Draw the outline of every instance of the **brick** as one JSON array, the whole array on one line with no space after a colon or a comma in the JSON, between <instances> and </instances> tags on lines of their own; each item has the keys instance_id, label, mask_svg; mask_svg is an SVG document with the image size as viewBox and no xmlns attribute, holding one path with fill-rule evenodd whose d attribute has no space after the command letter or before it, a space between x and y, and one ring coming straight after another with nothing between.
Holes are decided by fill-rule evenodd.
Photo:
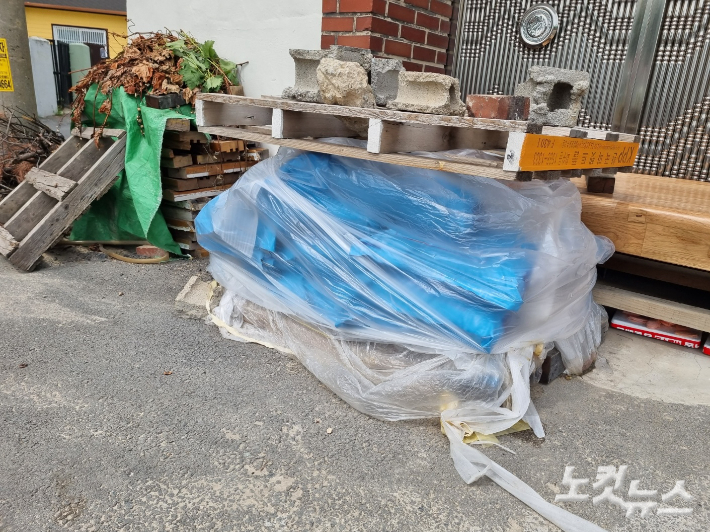
<instances>
[{"instance_id":1,"label":"brick","mask_svg":"<svg viewBox=\"0 0 710 532\"><path fill-rule=\"evenodd\" d=\"M389 3L388 8L388 17L405 22L414 23L417 13L410 8L391 3ZM437 30L438 28L438 22L437 24Z\"/></svg>"},{"instance_id":2,"label":"brick","mask_svg":"<svg viewBox=\"0 0 710 532\"><path fill-rule=\"evenodd\" d=\"M325 13L336 13L338 9L337 6L337 0L323 0L322 5L322 12Z\"/></svg>"},{"instance_id":3,"label":"brick","mask_svg":"<svg viewBox=\"0 0 710 532\"><path fill-rule=\"evenodd\" d=\"M386 0L373 0L372 13L382 15L386 15L387 8L387 4Z\"/></svg>"},{"instance_id":4,"label":"brick","mask_svg":"<svg viewBox=\"0 0 710 532\"><path fill-rule=\"evenodd\" d=\"M424 72L430 72L434 73L445 74L445 69L442 67L435 66L429 65L424 65Z\"/></svg>"},{"instance_id":5,"label":"brick","mask_svg":"<svg viewBox=\"0 0 710 532\"><path fill-rule=\"evenodd\" d=\"M370 31L394 37L399 37L399 24L376 17L368 16L370 17L358 17L356 23L356 31Z\"/></svg>"},{"instance_id":6,"label":"brick","mask_svg":"<svg viewBox=\"0 0 710 532\"><path fill-rule=\"evenodd\" d=\"M331 45L335 45L336 39L334 35L322 35L321 38L321 49L329 49Z\"/></svg>"},{"instance_id":7,"label":"brick","mask_svg":"<svg viewBox=\"0 0 710 532\"><path fill-rule=\"evenodd\" d=\"M422 64L406 61L404 61L403 64L404 68L408 71L411 71L420 72L424 69Z\"/></svg>"},{"instance_id":8,"label":"brick","mask_svg":"<svg viewBox=\"0 0 710 532\"><path fill-rule=\"evenodd\" d=\"M336 31L349 32L353 31L354 25L354 17L324 17L322 23L322 31Z\"/></svg>"},{"instance_id":9,"label":"brick","mask_svg":"<svg viewBox=\"0 0 710 532\"><path fill-rule=\"evenodd\" d=\"M403 39L416 43L425 44L426 42L426 32L423 30L415 28L410 26L403 25L401 26L400 37Z\"/></svg>"},{"instance_id":10,"label":"brick","mask_svg":"<svg viewBox=\"0 0 710 532\"><path fill-rule=\"evenodd\" d=\"M340 0L339 13L368 13L372 12L373 4L373 0Z\"/></svg>"},{"instance_id":11,"label":"brick","mask_svg":"<svg viewBox=\"0 0 710 532\"><path fill-rule=\"evenodd\" d=\"M440 23L440 31L447 34L451 35L452 33L451 29L452 27L452 23L448 20L441 20Z\"/></svg>"},{"instance_id":12,"label":"brick","mask_svg":"<svg viewBox=\"0 0 710 532\"><path fill-rule=\"evenodd\" d=\"M382 40L381 38L368 35L339 35L337 41L338 45L355 47L357 48L368 49L377 52L382 51Z\"/></svg>"},{"instance_id":13,"label":"brick","mask_svg":"<svg viewBox=\"0 0 710 532\"><path fill-rule=\"evenodd\" d=\"M385 41L384 52L388 54L394 55L407 58L411 57L412 44L408 43L401 42L390 40L389 39Z\"/></svg>"},{"instance_id":14,"label":"brick","mask_svg":"<svg viewBox=\"0 0 710 532\"><path fill-rule=\"evenodd\" d=\"M429 9L429 4L430 0L403 0L405 1L405 3L418 7L426 9Z\"/></svg>"},{"instance_id":15,"label":"brick","mask_svg":"<svg viewBox=\"0 0 710 532\"><path fill-rule=\"evenodd\" d=\"M427 42L426 44L445 50L448 48L449 41L449 37L430 32L429 32L427 36Z\"/></svg>"},{"instance_id":16,"label":"brick","mask_svg":"<svg viewBox=\"0 0 710 532\"><path fill-rule=\"evenodd\" d=\"M413 46L412 58L417 60L431 62L435 62L437 54L435 50L422 47L418 46Z\"/></svg>"},{"instance_id":17,"label":"brick","mask_svg":"<svg viewBox=\"0 0 710 532\"><path fill-rule=\"evenodd\" d=\"M480 118L498 119L507 120L527 120L529 115L530 105L530 99L522 96L496 95L484 95L468 95L466 99L466 104L469 116Z\"/></svg>"},{"instance_id":18,"label":"brick","mask_svg":"<svg viewBox=\"0 0 710 532\"><path fill-rule=\"evenodd\" d=\"M165 253L163 250L155 246L149 245L143 245L136 248L136 254L142 257L150 258L163 256Z\"/></svg>"},{"instance_id":19,"label":"brick","mask_svg":"<svg viewBox=\"0 0 710 532\"><path fill-rule=\"evenodd\" d=\"M439 30L440 20L439 18L428 15L422 12L416 12L416 25L420 26L425 27L432 30ZM390 10L392 6L390 3Z\"/></svg>"},{"instance_id":20,"label":"brick","mask_svg":"<svg viewBox=\"0 0 710 532\"><path fill-rule=\"evenodd\" d=\"M453 13L453 9L451 5L437 0L432 0L430 5L429 10L434 12L447 18L451 18Z\"/></svg>"},{"instance_id":21,"label":"brick","mask_svg":"<svg viewBox=\"0 0 710 532\"><path fill-rule=\"evenodd\" d=\"M447 57L447 53L443 51L439 51L438 53L437 51L436 63L441 64L446 64Z\"/></svg>"}]
</instances>

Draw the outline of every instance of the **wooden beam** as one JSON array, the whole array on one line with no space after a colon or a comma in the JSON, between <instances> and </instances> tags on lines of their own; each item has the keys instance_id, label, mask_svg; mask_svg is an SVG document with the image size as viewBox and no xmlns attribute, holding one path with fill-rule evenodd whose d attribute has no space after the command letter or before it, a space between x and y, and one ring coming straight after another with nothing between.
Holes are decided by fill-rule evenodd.
<instances>
[{"instance_id":1,"label":"wooden beam","mask_svg":"<svg viewBox=\"0 0 710 532\"><path fill-rule=\"evenodd\" d=\"M216 196L229 189L232 185L227 185L219 186L206 189L202 189L191 191L182 192L169 190L163 190L163 198L169 201L178 202L206 198Z\"/></svg>"},{"instance_id":2,"label":"wooden beam","mask_svg":"<svg viewBox=\"0 0 710 532\"><path fill-rule=\"evenodd\" d=\"M294 139L276 139L270 136L252 132L244 129L221 127L201 127L200 130L206 133L245 140L289 147L301 150L329 154L404 166L434 170L508 180L515 180L515 174L504 171L498 167L490 167L491 161L484 161L487 164L467 163L400 154L373 154L362 148L332 144L314 140Z\"/></svg>"},{"instance_id":3,"label":"wooden beam","mask_svg":"<svg viewBox=\"0 0 710 532\"><path fill-rule=\"evenodd\" d=\"M646 278L670 283L699 290L710 292L710 273L704 271L633 256L617 252L611 258L601 265L602 268L639 276Z\"/></svg>"},{"instance_id":4,"label":"wooden beam","mask_svg":"<svg viewBox=\"0 0 710 532\"><path fill-rule=\"evenodd\" d=\"M710 310L705 309L647 295L616 287L607 284L602 281L598 281L593 291L594 300L601 305L665 321L706 332L710 331Z\"/></svg>"},{"instance_id":5,"label":"wooden beam","mask_svg":"<svg viewBox=\"0 0 710 532\"><path fill-rule=\"evenodd\" d=\"M76 182L38 168L33 168L25 175L25 180L31 184L35 189L43 192L49 196L54 198L60 201L76 186Z\"/></svg>"},{"instance_id":6,"label":"wooden beam","mask_svg":"<svg viewBox=\"0 0 710 532\"><path fill-rule=\"evenodd\" d=\"M404 153L416 151L432 152L457 149L476 149L480 150L506 148L507 132L470 129L445 126L436 126L413 123L391 122L378 119L370 119L367 150L371 153Z\"/></svg>"},{"instance_id":7,"label":"wooden beam","mask_svg":"<svg viewBox=\"0 0 710 532\"><path fill-rule=\"evenodd\" d=\"M47 195L41 191L36 191L33 197L23 205L5 225L5 229L12 234L15 239L21 242L40 221L51 211L59 201Z\"/></svg>"},{"instance_id":8,"label":"wooden beam","mask_svg":"<svg viewBox=\"0 0 710 532\"><path fill-rule=\"evenodd\" d=\"M196 122L199 125L210 126L259 126L270 125L272 122L272 114L271 109L263 106L245 105L225 105L220 102L216 102L205 100L198 100L195 102Z\"/></svg>"},{"instance_id":9,"label":"wooden beam","mask_svg":"<svg viewBox=\"0 0 710 532\"><path fill-rule=\"evenodd\" d=\"M196 96L197 101L214 102L227 106L252 106L293 111L316 113L337 116L372 118L397 122L406 122L457 127L504 131L527 131L528 121L515 121L439 115L406 112L380 108L363 108L321 104L280 99L254 98L211 93L201 93ZM197 122L198 126L205 127L211 125L202 121L198 115Z\"/></svg>"},{"instance_id":10,"label":"wooden beam","mask_svg":"<svg viewBox=\"0 0 710 532\"><path fill-rule=\"evenodd\" d=\"M173 154L173 157L169 158L161 158L160 166L164 168L180 168L190 166L193 164L193 158L191 154L181 155L177 155Z\"/></svg>"},{"instance_id":11,"label":"wooden beam","mask_svg":"<svg viewBox=\"0 0 710 532\"><path fill-rule=\"evenodd\" d=\"M296 139L309 137L314 138L339 137L356 137L359 135L348 127L337 117L323 114L288 111L273 108L272 132L273 138L284 139Z\"/></svg>"},{"instance_id":12,"label":"wooden beam","mask_svg":"<svg viewBox=\"0 0 710 532\"><path fill-rule=\"evenodd\" d=\"M610 238L618 252L668 263L710 271L710 183L635 174L617 173L614 195L599 195L587 192L584 178L572 180L580 190L582 202L582 220L593 233Z\"/></svg>"},{"instance_id":13,"label":"wooden beam","mask_svg":"<svg viewBox=\"0 0 710 532\"><path fill-rule=\"evenodd\" d=\"M35 188L29 183L23 181L13 190L4 199L0 204L0 224L5 224L29 201L34 197L37 192Z\"/></svg>"}]
</instances>

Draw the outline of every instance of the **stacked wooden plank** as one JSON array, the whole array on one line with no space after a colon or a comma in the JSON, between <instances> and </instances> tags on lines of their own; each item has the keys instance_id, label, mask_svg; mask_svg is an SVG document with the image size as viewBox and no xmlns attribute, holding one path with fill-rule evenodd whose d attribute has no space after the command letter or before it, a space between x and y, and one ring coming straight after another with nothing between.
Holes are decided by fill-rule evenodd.
<instances>
[{"instance_id":1,"label":"stacked wooden plank","mask_svg":"<svg viewBox=\"0 0 710 532\"><path fill-rule=\"evenodd\" d=\"M197 242L194 220L202 207L213 197L230 188L246 170L260 160L259 153L250 153L244 140L238 139L219 140L189 129L189 120L174 119L167 122L161 154L161 168L163 188L163 196L162 211L174 239L182 249L194 256L203 257L208 254Z\"/></svg>"}]
</instances>

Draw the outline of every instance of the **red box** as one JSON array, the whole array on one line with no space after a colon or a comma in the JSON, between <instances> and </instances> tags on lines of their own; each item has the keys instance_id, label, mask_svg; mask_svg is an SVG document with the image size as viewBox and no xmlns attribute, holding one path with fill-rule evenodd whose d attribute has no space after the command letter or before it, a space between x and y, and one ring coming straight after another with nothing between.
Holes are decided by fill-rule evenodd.
<instances>
[{"instance_id":1,"label":"red box","mask_svg":"<svg viewBox=\"0 0 710 532\"><path fill-rule=\"evenodd\" d=\"M702 352L707 355L710 355L710 335L704 344Z\"/></svg>"},{"instance_id":2,"label":"red box","mask_svg":"<svg viewBox=\"0 0 710 532\"><path fill-rule=\"evenodd\" d=\"M617 329L682 346L696 349L700 347L701 337L702 333L696 330L662 321L622 311L617 311L611 321L611 327Z\"/></svg>"}]
</instances>

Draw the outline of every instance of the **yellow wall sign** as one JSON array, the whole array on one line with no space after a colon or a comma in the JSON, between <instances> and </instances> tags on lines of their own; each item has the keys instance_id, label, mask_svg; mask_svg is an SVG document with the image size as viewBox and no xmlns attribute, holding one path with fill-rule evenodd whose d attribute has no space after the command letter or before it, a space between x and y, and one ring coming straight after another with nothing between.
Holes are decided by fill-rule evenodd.
<instances>
[{"instance_id":1,"label":"yellow wall sign","mask_svg":"<svg viewBox=\"0 0 710 532\"><path fill-rule=\"evenodd\" d=\"M548 136L544 135L526 134L520 154L519 167L521 171L535 171L581 169L633 166L639 149L639 143Z\"/></svg>"},{"instance_id":2,"label":"yellow wall sign","mask_svg":"<svg viewBox=\"0 0 710 532\"><path fill-rule=\"evenodd\" d=\"M14 91L10 63L9 54L6 40L1 38L0 39L0 92L10 92Z\"/></svg>"}]
</instances>

